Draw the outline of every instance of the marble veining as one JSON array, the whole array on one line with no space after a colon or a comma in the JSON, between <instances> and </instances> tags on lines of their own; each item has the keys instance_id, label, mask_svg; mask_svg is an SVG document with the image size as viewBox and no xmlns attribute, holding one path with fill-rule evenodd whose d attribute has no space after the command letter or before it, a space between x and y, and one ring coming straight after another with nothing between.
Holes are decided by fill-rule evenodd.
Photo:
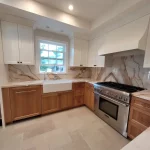
<instances>
[{"instance_id":1,"label":"marble veining","mask_svg":"<svg viewBox=\"0 0 150 150\"><path fill-rule=\"evenodd\" d=\"M150 69L147 69L143 68L144 57L143 55L139 55L135 56L131 55L133 56L121 57L114 57L113 60L112 67L98 68L91 68L90 73L92 79L98 79L103 82L104 81L110 81L127 84L130 85L142 87L149 89L150 89Z\"/></svg>"},{"instance_id":2,"label":"marble veining","mask_svg":"<svg viewBox=\"0 0 150 150\"><path fill-rule=\"evenodd\" d=\"M143 68L144 56L145 55L139 55L135 56L131 55L133 56L115 57L113 58L112 67L106 67L102 68L98 67L94 68L89 68L81 67L83 68L77 67L72 67L68 68L68 70L66 74L61 74L58 76L62 79L72 79L89 78L92 80L102 82L106 81L110 81L127 84L130 85L142 87L149 89L150 89L150 71L149 67L148 69ZM42 80L44 79L44 75L39 73L39 69L35 66L17 65L8 65L9 73L8 71L9 81L14 82L28 81L37 80ZM51 79L54 77L50 74L48 74L46 79Z\"/></svg>"},{"instance_id":3,"label":"marble veining","mask_svg":"<svg viewBox=\"0 0 150 150\"><path fill-rule=\"evenodd\" d=\"M38 70L35 66L19 65L8 65L8 71L9 81L12 82L19 82L26 81L39 80L43 80L44 78L44 74L40 74ZM89 76L89 72L87 68L72 67L70 68L69 68L67 73L63 74L59 74L57 75L59 79L66 79L83 78L88 78ZM47 73L46 74L46 79L50 80L54 78L53 74Z\"/></svg>"}]
</instances>

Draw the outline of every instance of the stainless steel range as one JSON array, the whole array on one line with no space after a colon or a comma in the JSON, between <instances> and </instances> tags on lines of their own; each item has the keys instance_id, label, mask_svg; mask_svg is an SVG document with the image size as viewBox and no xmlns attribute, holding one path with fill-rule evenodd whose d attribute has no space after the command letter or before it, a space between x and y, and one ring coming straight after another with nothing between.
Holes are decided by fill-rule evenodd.
<instances>
[{"instance_id":1,"label":"stainless steel range","mask_svg":"<svg viewBox=\"0 0 150 150\"><path fill-rule=\"evenodd\" d=\"M102 83L98 83L94 84L95 102L95 114L97 115L103 120L115 129L125 137L127 137L127 128L129 112L130 104L130 97L131 93L139 91L144 90L143 88L126 85L113 82L100 82Z\"/></svg>"}]
</instances>

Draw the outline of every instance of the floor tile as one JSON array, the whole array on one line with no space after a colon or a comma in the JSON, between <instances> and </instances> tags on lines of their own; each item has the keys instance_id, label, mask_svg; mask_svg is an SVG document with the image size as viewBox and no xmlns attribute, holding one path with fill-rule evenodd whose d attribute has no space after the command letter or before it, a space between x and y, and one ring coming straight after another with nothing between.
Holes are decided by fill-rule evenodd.
<instances>
[{"instance_id":1,"label":"floor tile","mask_svg":"<svg viewBox=\"0 0 150 150\"><path fill-rule=\"evenodd\" d=\"M37 124L34 124L27 129L26 130L24 134L24 140L38 135L48 132L55 129L55 128L54 124L52 120L48 120L50 121L42 122L43 123L37 122Z\"/></svg>"},{"instance_id":2,"label":"floor tile","mask_svg":"<svg viewBox=\"0 0 150 150\"><path fill-rule=\"evenodd\" d=\"M98 117L91 111L85 107L77 108L61 112L40 117L33 118L17 122L13 124L6 127L6 129L0 129L0 150L119 150L126 145L129 141L122 136L116 131Z\"/></svg>"},{"instance_id":3,"label":"floor tile","mask_svg":"<svg viewBox=\"0 0 150 150\"><path fill-rule=\"evenodd\" d=\"M50 149L53 149L60 148L69 143L72 142L71 138L68 132L64 132L66 131L62 129L58 129L51 131L45 134L44 133L45 139L46 140L48 144Z\"/></svg>"}]
</instances>

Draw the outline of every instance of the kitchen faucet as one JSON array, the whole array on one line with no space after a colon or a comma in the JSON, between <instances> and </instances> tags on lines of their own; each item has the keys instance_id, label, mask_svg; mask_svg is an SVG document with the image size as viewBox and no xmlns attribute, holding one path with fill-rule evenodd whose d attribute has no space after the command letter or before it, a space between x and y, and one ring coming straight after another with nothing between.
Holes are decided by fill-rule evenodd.
<instances>
[{"instance_id":1,"label":"kitchen faucet","mask_svg":"<svg viewBox=\"0 0 150 150\"><path fill-rule=\"evenodd\" d=\"M46 75L47 75L47 71L45 71L44 74L44 80L47 80Z\"/></svg>"},{"instance_id":2,"label":"kitchen faucet","mask_svg":"<svg viewBox=\"0 0 150 150\"><path fill-rule=\"evenodd\" d=\"M61 79L58 75L57 73L50 73L53 75L53 79L56 80Z\"/></svg>"}]
</instances>

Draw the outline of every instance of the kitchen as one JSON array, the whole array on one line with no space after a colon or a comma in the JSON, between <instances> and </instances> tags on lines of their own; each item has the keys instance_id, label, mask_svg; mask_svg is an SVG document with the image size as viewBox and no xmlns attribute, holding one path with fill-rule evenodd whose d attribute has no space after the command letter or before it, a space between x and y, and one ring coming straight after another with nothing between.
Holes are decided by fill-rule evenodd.
<instances>
[{"instance_id":1,"label":"kitchen","mask_svg":"<svg viewBox=\"0 0 150 150\"><path fill-rule=\"evenodd\" d=\"M4 1L0 1L0 18L1 26L0 30L1 34L0 41L0 63L1 69L0 76L1 96L0 94L2 128L0 128L0 148L3 150L15 149L26 150L34 150L43 149L47 150L88 149L94 150L98 149L111 150L149 149L150 146L147 140L149 136L150 104L149 100L150 78L149 42L150 34L150 4L148 0L139 0L122 2L114 0L104 2L103 0L99 1L91 2L70 1L64 0L60 2L51 0L21 1L16 0L12 2L8 0Z\"/></svg>"}]
</instances>

